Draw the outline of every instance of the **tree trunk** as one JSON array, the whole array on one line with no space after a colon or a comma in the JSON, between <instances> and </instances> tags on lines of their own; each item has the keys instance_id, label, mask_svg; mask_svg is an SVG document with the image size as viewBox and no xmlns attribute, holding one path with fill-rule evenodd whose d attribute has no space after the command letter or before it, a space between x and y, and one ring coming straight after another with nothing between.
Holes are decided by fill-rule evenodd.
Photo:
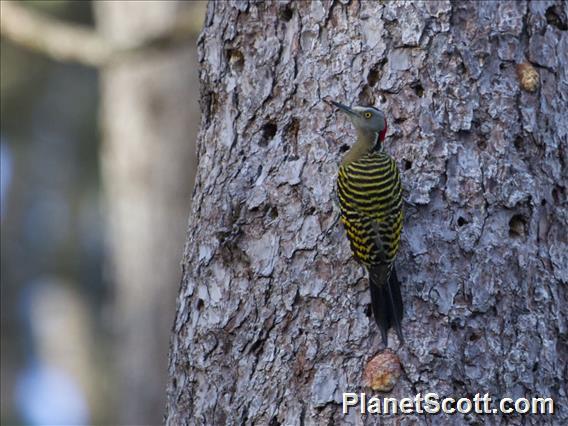
<instances>
[{"instance_id":1,"label":"tree trunk","mask_svg":"<svg viewBox=\"0 0 568 426\"><path fill-rule=\"evenodd\" d=\"M107 206L111 275L116 291L114 322L118 345L116 350L118 387L116 394L119 417L114 420L124 424L158 424L163 421L167 375L167 348L180 276L179 260L184 240L183 230L185 226L194 171L194 143L198 120L198 97L195 49L190 41L186 46L137 55L105 68L101 77L104 142L102 149L102 170ZM169 28L183 8L193 6L182 1L132 2L95 2L99 28L102 33L117 45L127 47L140 43Z\"/></svg>"},{"instance_id":2,"label":"tree trunk","mask_svg":"<svg viewBox=\"0 0 568 426\"><path fill-rule=\"evenodd\" d=\"M400 358L404 373L388 396L402 398L430 392L456 397L488 393L493 397L553 397L556 409L554 422L567 423L565 380L568 354L566 313L568 281L566 191L568 34L566 30L566 5L560 2L361 2L352 0L276 3L210 2L200 43L202 124L198 139L198 169L170 356L167 423L172 424L281 424L374 423L379 417L361 415L356 408L342 415L342 392L368 392L361 379L367 361L383 349L379 331L370 316L366 271L353 260L335 201L335 182L339 159L355 137L352 126L324 101L328 98L346 103L372 104L385 111L390 124L385 147L398 161L406 191L405 226L397 263L405 308L403 326L406 342L400 347L391 330L391 345ZM493 423L542 423L543 417L491 417ZM485 421L489 417L437 416L439 422ZM524 80L536 71L541 85ZM420 419L415 415L405 415L405 425Z\"/></svg>"}]
</instances>

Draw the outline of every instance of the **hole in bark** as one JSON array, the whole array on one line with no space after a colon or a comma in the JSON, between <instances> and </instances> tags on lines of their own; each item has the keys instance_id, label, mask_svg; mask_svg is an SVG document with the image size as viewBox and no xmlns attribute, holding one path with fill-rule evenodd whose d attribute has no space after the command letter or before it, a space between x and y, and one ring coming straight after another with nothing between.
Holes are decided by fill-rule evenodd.
<instances>
[{"instance_id":1,"label":"hole in bark","mask_svg":"<svg viewBox=\"0 0 568 426\"><path fill-rule=\"evenodd\" d=\"M501 62L499 66L500 71L501 70L504 70L506 68L506 64L503 62Z\"/></svg>"},{"instance_id":2,"label":"hole in bark","mask_svg":"<svg viewBox=\"0 0 568 426\"><path fill-rule=\"evenodd\" d=\"M258 145L264 146L268 145L269 141L274 137L277 131L277 125L272 122L270 122L265 124L262 128L262 134L263 136L261 141Z\"/></svg>"},{"instance_id":3,"label":"hole in bark","mask_svg":"<svg viewBox=\"0 0 568 426\"><path fill-rule=\"evenodd\" d=\"M466 219L460 216L457 221L458 228L459 227L461 227L469 223Z\"/></svg>"},{"instance_id":4,"label":"hole in bark","mask_svg":"<svg viewBox=\"0 0 568 426\"><path fill-rule=\"evenodd\" d=\"M509 237L521 237L525 236L526 232L526 224L527 226L526 219L520 214L516 214L510 219L509 224Z\"/></svg>"},{"instance_id":5,"label":"hole in bark","mask_svg":"<svg viewBox=\"0 0 568 426\"><path fill-rule=\"evenodd\" d=\"M365 315L369 318L373 317L372 316L372 307L370 303L369 306L368 304L365 310Z\"/></svg>"},{"instance_id":6,"label":"hole in bark","mask_svg":"<svg viewBox=\"0 0 568 426\"><path fill-rule=\"evenodd\" d=\"M450 326L453 331L457 331L458 327L458 326L457 322L452 322L450 325Z\"/></svg>"},{"instance_id":7,"label":"hole in bark","mask_svg":"<svg viewBox=\"0 0 568 426\"><path fill-rule=\"evenodd\" d=\"M414 82L410 87L414 90L415 94L419 97L423 97L424 93L424 89L421 83L422 82Z\"/></svg>"},{"instance_id":8,"label":"hole in bark","mask_svg":"<svg viewBox=\"0 0 568 426\"><path fill-rule=\"evenodd\" d=\"M172 381L172 386L173 384L174 389L177 388L177 379L174 377Z\"/></svg>"},{"instance_id":9,"label":"hole in bark","mask_svg":"<svg viewBox=\"0 0 568 426\"><path fill-rule=\"evenodd\" d=\"M258 179L261 176L263 168L262 165L259 165L257 169L257 172L255 177L254 180Z\"/></svg>"},{"instance_id":10,"label":"hole in bark","mask_svg":"<svg viewBox=\"0 0 568 426\"><path fill-rule=\"evenodd\" d=\"M277 419L276 417L273 417L270 422L269 425L270 426L280 426L281 424Z\"/></svg>"},{"instance_id":11,"label":"hole in bark","mask_svg":"<svg viewBox=\"0 0 568 426\"><path fill-rule=\"evenodd\" d=\"M535 362L533 366L532 371L535 372L537 371L539 367L539 363L537 362Z\"/></svg>"},{"instance_id":12,"label":"hole in bark","mask_svg":"<svg viewBox=\"0 0 568 426\"><path fill-rule=\"evenodd\" d=\"M487 146L487 144L486 139L479 139L477 143L478 146L480 150L485 150Z\"/></svg>"},{"instance_id":13,"label":"hole in bark","mask_svg":"<svg viewBox=\"0 0 568 426\"><path fill-rule=\"evenodd\" d=\"M468 338L471 342L479 340L480 336L481 337L480 335L476 333L471 333L473 334L470 334L469 338Z\"/></svg>"},{"instance_id":14,"label":"hole in bark","mask_svg":"<svg viewBox=\"0 0 568 426\"><path fill-rule=\"evenodd\" d=\"M291 20L293 16L293 9L288 5L285 6L280 8L279 13L280 19L287 22Z\"/></svg>"},{"instance_id":15,"label":"hole in bark","mask_svg":"<svg viewBox=\"0 0 568 426\"><path fill-rule=\"evenodd\" d=\"M204 305L204 301L202 299L198 299L197 302L196 307L198 311L201 311L202 310Z\"/></svg>"},{"instance_id":16,"label":"hole in bark","mask_svg":"<svg viewBox=\"0 0 568 426\"><path fill-rule=\"evenodd\" d=\"M514 142L514 146L516 150L520 152L523 151L523 139L519 136L520 137L515 138Z\"/></svg>"},{"instance_id":17,"label":"hole in bark","mask_svg":"<svg viewBox=\"0 0 568 426\"><path fill-rule=\"evenodd\" d=\"M559 205L565 198L564 192L565 193L564 187L560 186L556 186L552 191L552 195L555 205Z\"/></svg>"},{"instance_id":18,"label":"hole in bark","mask_svg":"<svg viewBox=\"0 0 568 426\"><path fill-rule=\"evenodd\" d=\"M369 71L367 79L369 86L375 86L378 81L380 76L378 68L380 64L377 64Z\"/></svg>"},{"instance_id":19,"label":"hole in bark","mask_svg":"<svg viewBox=\"0 0 568 426\"><path fill-rule=\"evenodd\" d=\"M407 170L411 169L413 164L412 161L409 160L405 160L404 162L404 166L405 170Z\"/></svg>"},{"instance_id":20,"label":"hole in bark","mask_svg":"<svg viewBox=\"0 0 568 426\"><path fill-rule=\"evenodd\" d=\"M238 72L242 71L242 70L244 66L244 57L242 53L238 50L236 49L229 49L227 52L227 58L230 66L234 71Z\"/></svg>"},{"instance_id":21,"label":"hole in bark","mask_svg":"<svg viewBox=\"0 0 568 426\"><path fill-rule=\"evenodd\" d=\"M542 199L540 204L542 205L540 206L546 206L547 203L545 199Z\"/></svg>"},{"instance_id":22,"label":"hole in bark","mask_svg":"<svg viewBox=\"0 0 568 426\"><path fill-rule=\"evenodd\" d=\"M277 208L273 206L270 210L269 213L269 215L271 219L275 219L279 216Z\"/></svg>"},{"instance_id":23,"label":"hole in bark","mask_svg":"<svg viewBox=\"0 0 568 426\"><path fill-rule=\"evenodd\" d=\"M348 144L344 144L339 148L339 152L342 154L348 151L350 148Z\"/></svg>"},{"instance_id":24,"label":"hole in bark","mask_svg":"<svg viewBox=\"0 0 568 426\"><path fill-rule=\"evenodd\" d=\"M279 214L277 209L276 207L269 204L266 204L264 208L264 214L271 218L271 219L275 219L277 218Z\"/></svg>"},{"instance_id":25,"label":"hole in bark","mask_svg":"<svg viewBox=\"0 0 568 426\"><path fill-rule=\"evenodd\" d=\"M399 118L395 118L394 121L395 124L400 124L406 121L408 119L405 117L397 117Z\"/></svg>"},{"instance_id":26,"label":"hole in bark","mask_svg":"<svg viewBox=\"0 0 568 426\"><path fill-rule=\"evenodd\" d=\"M312 206L313 207L309 207L306 211L306 215L312 215L314 214L316 209Z\"/></svg>"},{"instance_id":27,"label":"hole in bark","mask_svg":"<svg viewBox=\"0 0 568 426\"><path fill-rule=\"evenodd\" d=\"M565 13L560 9L555 6L550 6L546 11L545 16L548 24L554 26L560 30L564 31L568 30L568 21Z\"/></svg>"},{"instance_id":28,"label":"hole in bark","mask_svg":"<svg viewBox=\"0 0 568 426\"><path fill-rule=\"evenodd\" d=\"M383 67L388 61L386 58L376 63L375 63L369 71L367 79L368 85L372 87L376 85L376 83L380 80L382 72Z\"/></svg>"}]
</instances>

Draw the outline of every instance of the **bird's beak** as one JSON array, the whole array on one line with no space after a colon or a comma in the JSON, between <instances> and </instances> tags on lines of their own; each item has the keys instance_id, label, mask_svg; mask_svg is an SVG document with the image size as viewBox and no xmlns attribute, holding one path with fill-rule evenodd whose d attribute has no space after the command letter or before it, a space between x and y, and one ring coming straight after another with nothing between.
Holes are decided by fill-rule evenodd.
<instances>
[{"instance_id":1,"label":"bird's beak","mask_svg":"<svg viewBox=\"0 0 568 426\"><path fill-rule=\"evenodd\" d=\"M342 111L351 116L356 116L357 114L357 113L347 106L338 102L332 101L330 101L330 102Z\"/></svg>"}]
</instances>

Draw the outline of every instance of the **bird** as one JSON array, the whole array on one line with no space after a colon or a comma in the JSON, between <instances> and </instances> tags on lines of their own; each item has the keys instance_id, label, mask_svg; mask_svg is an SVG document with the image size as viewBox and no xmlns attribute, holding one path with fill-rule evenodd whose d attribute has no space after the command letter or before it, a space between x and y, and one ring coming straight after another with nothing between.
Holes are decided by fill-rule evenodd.
<instances>
[{"instance_id":1,"label":"bird","mask_svg":"<svg viewBox=\"0 0 568 426\"><path fill-rule=\"evenodd\" d=\"M387 120L384 112L372 106L357 106L349 107L339 102L329 101L349 117L357 132L357 140L345 154L340 163L337 179L337 192L340 210L340 217L345 229L355 259L365 267L368 272L373 316L380 330L384 346L388 348L388 331L392 326L397 333L400 343L404 343L401 325L403 314L403 306L400 285L397 275L394 261L399 249L403 223L402 190L400 172L395 161L384 149L384 143L387 130Z\"/></svg>"}]
</instances>

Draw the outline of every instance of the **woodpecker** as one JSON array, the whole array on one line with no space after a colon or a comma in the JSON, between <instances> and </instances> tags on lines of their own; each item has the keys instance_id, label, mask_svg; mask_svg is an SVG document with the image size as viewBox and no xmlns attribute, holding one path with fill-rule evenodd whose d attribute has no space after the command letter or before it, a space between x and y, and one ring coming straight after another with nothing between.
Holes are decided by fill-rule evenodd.
<instances>
[{"instance_id":1,"label":"woodpecker","mask_svg":"<svg viewBox=\"0 0 568 426\"><path fill-rule=\"evenodd\" d=\"M394 327L401 343L403 342L401 323L403 315L402 299L394 262L399 247L403 221L402 202L402 188L399 170L394 160L384 150L384 141L387 130L387 121L384 113L373 107L354 106L352 108L337 102L330 102L349 117L357 132L357 140L343 158L340 165L337 181L337 190L342 220L354 257L368 270L373 316L380 330L384 345L388 347L388 329Z\"/></svg>"}]
</instances>

